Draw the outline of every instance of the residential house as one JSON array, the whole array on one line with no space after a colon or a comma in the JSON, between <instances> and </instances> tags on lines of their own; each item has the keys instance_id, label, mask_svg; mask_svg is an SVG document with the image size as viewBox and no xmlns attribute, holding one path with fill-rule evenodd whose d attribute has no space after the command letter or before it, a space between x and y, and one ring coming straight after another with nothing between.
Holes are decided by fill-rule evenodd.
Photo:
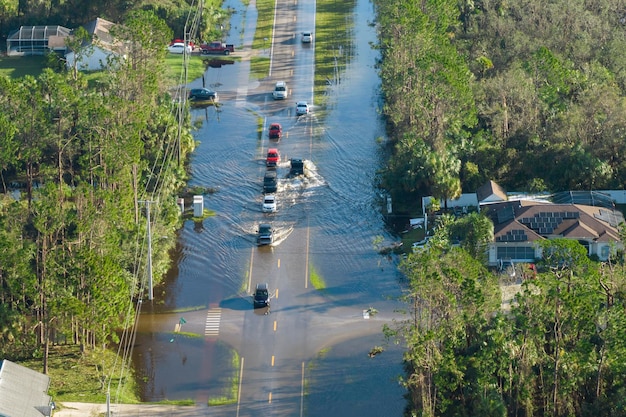
<instances>
[{"instance_id":1,"label":"residential house","mask_svg":"<svg viewBox=\"0 0 626 417\"><path fill-rule=\"evenodd\" d=\"M68 69L74 68L75 63L77 69L81 71L95 71L107 68L111 63L113 59L124 55L124 49L122 44L114 39L110 31L115 24L104 19L97 18L83 26L91 37L91 42L84 44L78 54L74 51L68 50L65 55L66 63Z\"/></svg>"},{"instance_id":2,"label":"residential house","mask_svg":"<svg viewBox=\"0 0 626 417\"><path fill-rule=\"evenodd\" d=\"M562 238L576 240L587 248L588 254L597 256L601 260L607 260L612 248L623 249L618 229L619 224L624 221L624 215L619 211L609 207L585 205L570 203L556 204L548 202L525 200L518 200L486 205L481 207L494 223L494 241L489 245L488 260L489 265L497 265L500 260L510 259L514 262L533 262L543 256L537 243L545 239Z\"/></svg>"}]
</instances>

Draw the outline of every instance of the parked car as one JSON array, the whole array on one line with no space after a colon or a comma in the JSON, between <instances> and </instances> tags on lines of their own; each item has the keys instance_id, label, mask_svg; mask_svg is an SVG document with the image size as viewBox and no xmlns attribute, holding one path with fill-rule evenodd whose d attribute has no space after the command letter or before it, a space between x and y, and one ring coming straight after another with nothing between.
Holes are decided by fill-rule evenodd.
<instances>
[{"instance_id":1,"label":"parked car","mask_svg":"<svg viewBox=\"0 0 626 417\"><path fill-rule=\"evenodd\" d=\"M304 43L311 43L313 38L312 32L308 31L304 31L303 33L302 31L301 42Z\"/></svg>"},{"instance_id":2,"label":"parked car","mask_svg":"<svg viewBox=\"0 0 626 417\"><path fill-rule=\"evenodd\" d=\"M193 47L190 45L186 45L186 47L184 43L177 43L179 42L171 44L167 48L167 49L169 53L178 54L184 54L186 48L187 52L187 53L191 53L193 51Z\"/></svg>"},{"instance_id":3,"label":"parked car","mask_svg":"<svg viewBox=\"0 0 626 417\"><path fill-rule=\"evenodd\" d=\"M282 136L282 126L278 123L271 123L269 129L269 138L272 139L280 139Z\"/></svg>"},{"instance_id":4,"label":"parked car","mask_svg":"<svg viewBox=\"0 0 626 417\"><path fill-rule=\"evenodd\" d=\"M283 81L278 81L275 85L273 93L273 98L276 99L286 99L288 96L288 91L287 84Z\"/></svg>"},{"instance_id":5,"label":"parked car","mask_svg":"<svg viewBox=\"0 0 626 417\"><path fill-rule=\"evenodd\" d=\"M304 162L302 159L298 158L293 158L291 159L290 160L290 171L289 175L292 176L304 175Z\"/></svg>"},{"instance_id":6,"label":"parked car","mask_svg":"<svg viewBox=\"0 0 626 417\"><path fill-rule=\"evenodd\" d=\"M274 239L274 230L270 223L263 223L259 225L257 235L257 244L261 246L262 245L269 245L273 243Z\"/></svg>"},{"instance_id":7,"label":"parked car","mask_svg":"<svg viewBox=\"0 0 626 417\"><path fill-rule=\"evenodd\" d=\"M268 285L267 283L258 283L256 287L253 297L254 308L261 308L270 306L270 295Z\"/></svg>"},{"instance_id":8,"label":"parked car","mask_svg":"<svg viewBox=\"0 0 626 417\"><path fill-rule=\"evenodd\" d=\"M517 278L516 277L516 271L515 266L511 259L499 259L498 264L498 270L502 275L506 275L511 279Z\"/></svg>"},{"instance_id":9,"label":"parked car","mask_svg":"<svg viewBox=\"0 0 626 417\"><path fill-rule=\"evenodd\" d=\"M218 102L218 97L217 92L206 88L197 88L195 89L191 89L189 93L188 99L192 102L207 102L205 101L214 102Z\"/></svg>"},{"instance_id":10,"label":"parked car","mask_svg":"<svg viewBox=\"0 0 626 417\"><path fill-rule=\"evenodd\" d=\"M309 114L310 110L308 103L304 101L300 101L296 103L296 115L304 115Z\"/></svg>"},{"instance_id":11,"label":"parked car","mask_svg":"<svg viewBox=\"0 0 626 417\"><path fill-rule=\"evenodd\" d=\"M271 167L276 167L280 161L280 154L277 148L269 148L268 151L266 161L266 166Z\"/></svg>"},{"instance_id":12,"label":"parked car","mask_svg":"<svg viewBox=\"0 0 626 417\"><path fill-rule=\"evenodd\" d=\"M235 52L234 44L228 44L218 41L212 42L200 45L201 54L205 55L212 54L219 54L228 55Z\"/></svg>"},{"instance_id":13,"label":"parked car","mask_svg":"<svg viewBox=\"0 0 626 417\"><path fill-rule=\"evenodd\" d=\"M262 211L266 213L272 213L277 211L277 207L276 196L273 194L266 194L263 199Z\"/></svg>"},{"instance_id":14,"label":"parked car","mask_svg":"<svg viewBox=\"0 0 626 417\"><path fill-rule=\"evenodd\" d=\"M275 170L268 170L265 174L263 182L263 192L266 193L273 193L277 191L277 174Z\"/></svg>"}]
</instances>

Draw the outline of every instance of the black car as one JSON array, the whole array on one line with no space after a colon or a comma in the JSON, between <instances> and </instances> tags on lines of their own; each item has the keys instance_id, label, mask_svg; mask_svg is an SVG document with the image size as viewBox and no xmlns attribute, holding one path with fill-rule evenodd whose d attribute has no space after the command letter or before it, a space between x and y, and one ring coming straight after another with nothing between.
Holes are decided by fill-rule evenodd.
<instances>
[{"instance_id":1,"label":"black car","mask_svg":"<svg viewBox=\"0 0 626 417\"><path fill-rule=\"evenodd\" d=\"M205 88L197 88L195 89L191 89L188 97L189 101L194 102L214 102L218 101L218 96L216 92L212 90Z\"/></svg>"},{"instance_id":2,"label":"black car","mask_svg":"<svg viewBox=\"0 0 626 417\"><path fill-rule=\"evenodd\" d=\"M259 283L256 287L253 297L254 308L270 307L270 296L267 283Z\"/></svg>"},{"instance_id":3,"label":"black car","mask_svg":"<svg viewBox=\"0 0 626 417\"><path fill-rule=\"evenodd\" d=\"M302 159L296 158L292 158L290 161L290 176L294 176L303 175L304 173L304 163Z\"/></svg>"},{"instance_id":4,"label":"black car","mask_svg":"<svg viewBox=\"0 0 626 417\"><path fill-rule=\"evenodd\" d=\"M273 193L277 191L277 175L276 171L272 170L268 170L265 174L263 184L263 192L266 193Z\"/></svg>"},{"instance_id":5,"label":"black car","mask_svg":"<svg viewBox=\"0 0 626 417\"><path fill-rule=\"evenodd\" d=\"M263 223L259 225L257 237L257 245L269 245L273 243L274 239L274 229L269 223Z\"/></svg>"}]
</instances>

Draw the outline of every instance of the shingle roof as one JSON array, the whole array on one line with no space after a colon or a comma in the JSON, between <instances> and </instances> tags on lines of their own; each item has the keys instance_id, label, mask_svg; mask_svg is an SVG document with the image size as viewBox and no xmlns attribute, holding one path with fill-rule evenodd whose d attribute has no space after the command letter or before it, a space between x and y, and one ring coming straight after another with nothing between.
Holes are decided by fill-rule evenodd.
<instances>
[{"instance_id":1,"label":"shingle roof","mask_svg":"<svg viewBox=\"0 0 626 417\"><path fill-rule=\"evenodd\" d=\"M50 398L47 394L50 380L49 376L45 375L4 359L0 368L0 416L21 417L41 417L50 415Z\"/></svg>"},{"instance_id":2,"label":"shingle roof","mask_svg":"<svg viewBox=\"0 0 626 417\"><path fill-rule=\"evenodd\" d=\"M485 201L488 197L493 196L500 200L505 201L507 200L507 195L505 190L500 186L496 183L491 180L485 184L479 187L476 191L477 198L479 202Z\"/></svg>"},{"instance_id":3,"label":"shingle roof","mask_svg":"<svg viewBox=\"0 0 626 417\"><path fill-rule=\"evenodd\" d=\"M501 203L491 206L487 213L494 223L494 239L501 242L532 241L539 239L558 236L571 239L582 239L595 241L618 242L620 238L617 227L624 219L622 213L616 210L604 208L573 204L552 204L523 201Z\"/></svg>"}]
</instances>

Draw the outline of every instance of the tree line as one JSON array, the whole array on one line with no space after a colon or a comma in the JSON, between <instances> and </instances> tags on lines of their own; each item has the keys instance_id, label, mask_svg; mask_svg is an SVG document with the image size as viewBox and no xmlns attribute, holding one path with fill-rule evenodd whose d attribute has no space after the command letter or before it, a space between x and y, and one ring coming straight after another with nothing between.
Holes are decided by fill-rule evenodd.
<instances>
[{"instance_id":1,"label":"tree line","mask_svg":"<svg viewBox=\"0 0 626 417\"><path fill-rule=\"evenodd\" d=\"M376 0L381 58L378 64L385 101L383 111L389 127L390 158L380 182L398 200L410 200L422 195L453 199L462 192L472 192L487 180L494 180L509 189L531 191L622 189L626 180L624 128L626 121L624 102L626 52L623 35L626 15L621 1L601 0L586 2L551 1L447 0ZM579 243L560 239L541 242L544 257L532 268L521 266L524 279L511 303L502 303L503 288L495 274L484 266L485 243L492 239L489 221L478 213L457 221L445 217L429 242L429 249L408 255L400 267L407 278L406 319L384 329L388 335L406 343L404 384L407 390L406 416L616 416L625 414L623 369L626 358L625 272L623 258L614 253L609 262L593 262ZM471 236L458 248L450 246L450 236Z\"/></svg>"},{"instance_id":2,"label":"tree line","mask_svg":"<svg viewBox=\"0 0 626 417\"><path fill-rule=\"evenodd\" d=\"M128 45L128 54L90 84L81 72L44 70L37 78L30 76L18 79L0 78L0 175L2 191L0 203L0 357L11 359L41 355L47 372L47 354L50 343L61 341L79 344L85 349L117 341L117 330L128 327L134 302L144 297L146 275L145 242L146 222L145 201L151 201L151 229L156 236L172 236L181 219L175 197L187 180L186 156L195 148L186 112L178 112L159 75L164 72L165 50L162 46L173 36L170 28L152 12L136 11L128 15L118 36ZM167 252L174 239L153 240L154 277L162 276L169 264ZM21 194L17 199L11 191L17 185Z\"/></svg>"},{"instance_id":3,"label":"tree line","mask_svg":"<svg viewBox=\"0 0 626 417\"><path fill-rule=\"evenodd\" d=\"M143 11L150 12L167 23L172 32L173 37L182 39L186 33L193 33L196 39L190 39L197 42L221 39L223 32L223 26L227 26L230 11L221 8L222 0L206 0L202 2L202 13L196 14L198 3L185 1L169 2L149 2L118 0L45 0L41 1L25 0L1 0L0 5L0 36L4 39L14 30L18 29L22 26L31 26L60 25L72 29L77 28L98 17L103 18L117 24L125 21L129 11ZM189 15L196 16L195 20L190 20Z\"/></svg>"},{"instance_id":4,"label":"tree line","mask_svg":"<svg viewBox=\"0 0 626 417\"><path fill-rule=\"evenodd\" d=\"M494 180L509 190L544 191L622 189L626 183L626 161L622 156L626 150L626 110L624 96L626 85L626 41L623 36L626 14L620 0L601 0L586 2L525 0L514 2L483 0L436 0L420 1L393 0L377 2L381 58L379 65L385 101L384 113L388 121L392 148L389 167L382 177L383 186L397 194L397 201L407 196L424 195L453 198L463 192L472 192L488 180Z\"/></svg>"}]
</instances>

